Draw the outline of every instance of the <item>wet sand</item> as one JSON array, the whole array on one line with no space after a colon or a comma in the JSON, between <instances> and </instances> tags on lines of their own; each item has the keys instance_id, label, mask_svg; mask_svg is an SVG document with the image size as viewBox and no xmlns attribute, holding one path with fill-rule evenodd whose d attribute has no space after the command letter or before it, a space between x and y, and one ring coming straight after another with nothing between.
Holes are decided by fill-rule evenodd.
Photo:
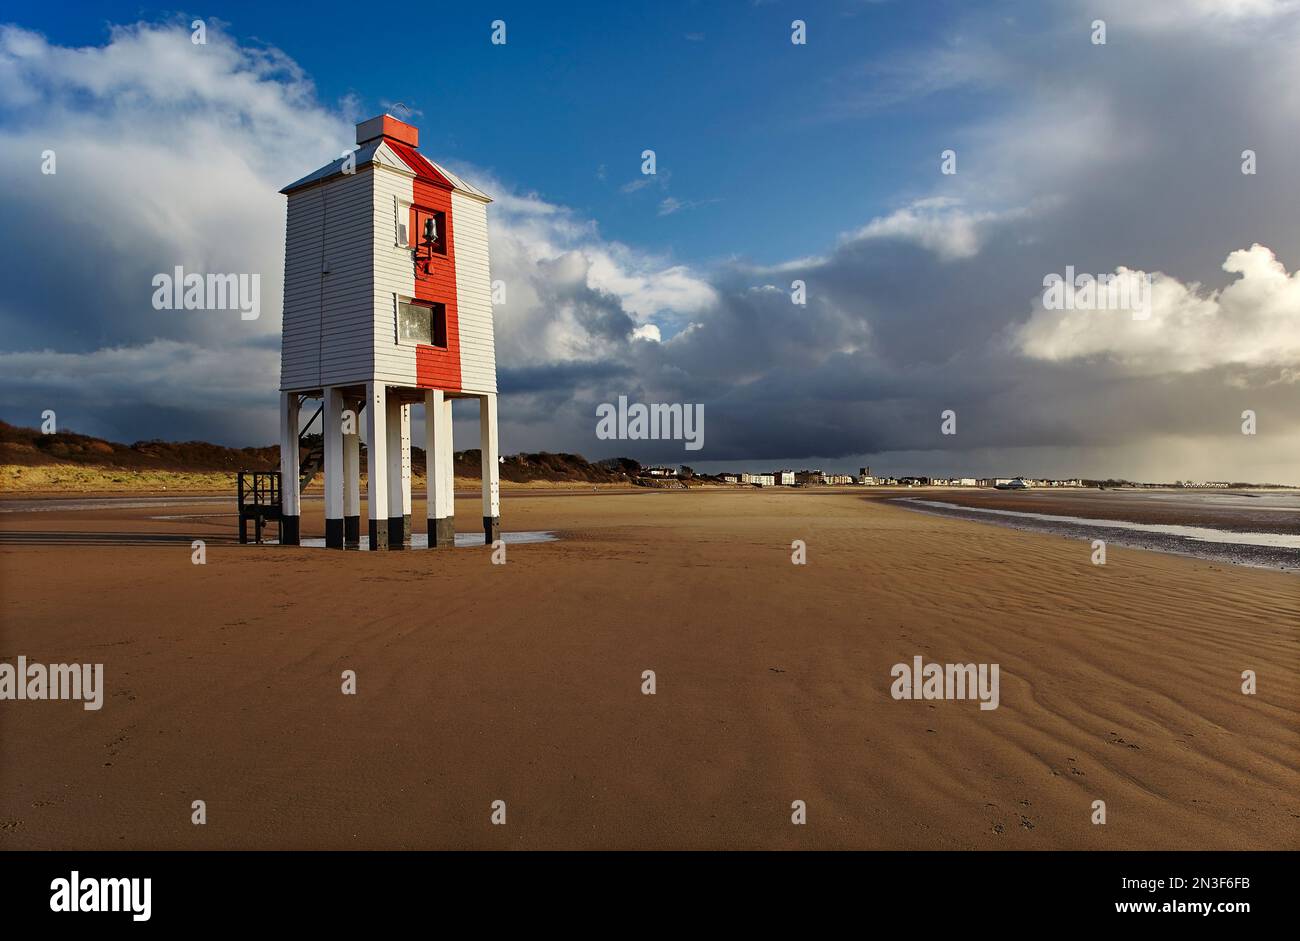
<instances>
[{"instance_id":1,"label":"wet sand","mask_svg":"<svg viewBox=\"0 0 1300 941\"><path fill-rule=\"evenodd\" d=\"M888 488L889 495L947 502L971 507L1124 521L1147 524L1201 526L1232 531L1300 534L1300 491L1166 490L1109 490L1062 488L1045 488L1022 491L1003 491L985 488Z\"/></svg>"},{"instance_id":2,"label":"wet sand","mask_svg":"<svg viewBox=\"0 0 1300 941\"><path fill-rule=\"evenodd\" d=\"M1269 504L1259 508L1223 500L1174 499L1164 502L1166 495L1134 493L1121 500L1106 499L1088 500L1059 491L1046 491L1029 500L950 491L923 491L915 496L899 496L890 502L925 513L1043 533L1089 542L1099 540L1111 545L1182 554L1209 561L1266 568L1300 574L1300 503L1294 495L1272 495Z\"/></svg>"},{"instance_id":3,"label":"wet sand","mask_svg":"<svg viewBox=\"0 0 1300 941\"><path fill-rule=\"evenodd\" d=\"M104 663L107 693L98 713L71 702L0 702L0 848L454 848L1279 849L1299 846L1300 582L1296 576L1116 547L1095 567L1086 542L916 513L849 491L712 491L505 496L504 529L557 532L558 541L508 546L508 564L494 567L485 548L369 553L234 544L234 515L210 504L7 513L0 516L0 660ZM1000 663L1000 708L984 712L972 701L894 701L890 667L920 654L928 661ZM479 529L478 500L457 500L459 530ZM304 536L323 536L319 502L305 502ZM207 540L207 565L191 565L191 538ZM340 694L341 671L357 671L358 696ZM507 801L507 826L490 825L492 801ZM791 825L791 801L806 801L808 825ZM790 564L794 539L807 542L808 565ZM193 800L207 801L207 825L190 824ZM1242 695L1240 674L1256 671L1259 694ZM657 695L642 695L642 671L656 671ZM1091 824L1093 800L1106 801L1107 824Z\"/></svg>"}]
</instances>

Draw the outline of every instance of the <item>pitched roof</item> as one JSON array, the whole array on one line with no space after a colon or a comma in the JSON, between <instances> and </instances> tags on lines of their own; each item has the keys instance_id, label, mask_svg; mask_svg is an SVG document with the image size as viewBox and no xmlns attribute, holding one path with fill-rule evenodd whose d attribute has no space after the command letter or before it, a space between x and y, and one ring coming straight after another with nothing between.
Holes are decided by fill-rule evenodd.
<instances>
[{"instance_id":1,"label":"pitched roof","mask_svg":"<svg viewBox=\"0 0 1300 941\"><path fill-rule=\"evenodd\" d=\"M343 156L279 190L282 195L343 173L343 167L348 158ZM357 167L368 164L374 160L376 152L383 143L380 139L358 148L355 153L355 163Z\"/></svg>"},{"instance_id":2,"label":"pitched roof","mask_svg":"<svg viewBox=\"0 0 1300 941\"><path fill-rule=\"evenodd\" d=\"M360 145L354 153L356 169L374 163L404 172L413 173L416 177L488 202L491 197L461 177L419 153L416 147L392 137L384 136L371 139ZM284 187L279 193L287 194L341 175L349 156L343 156Z\"/></svg>"},{"instance_id":3,"label":"pitched roof","mask_svg":"<svg viewBox=\"0 0 1300 941\"><path fill-rule=\"evenodd\" d=\"M445 168L420 154L415 147L398 141L385 138L384 145L393 151L416 176L489 201L488 195Z\"/></svg>"}]
</instances>

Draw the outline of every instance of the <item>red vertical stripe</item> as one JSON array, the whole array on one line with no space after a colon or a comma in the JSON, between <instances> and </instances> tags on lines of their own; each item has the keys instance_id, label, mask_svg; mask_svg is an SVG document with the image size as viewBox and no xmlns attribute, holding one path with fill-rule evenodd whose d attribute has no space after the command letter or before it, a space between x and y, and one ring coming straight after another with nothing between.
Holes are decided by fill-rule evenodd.
<instances>
[{"instance_id":1,"label":"red vertical stripe","mask_svg":"<svg viewBox=\"0 0 1300 941\"><path fill-rule=\"evenodd\" d=\"M413 183L411 217L408 224L411 240L417 247L417 260L415 264L415 296L417 300L440 303L446 308L447 348L419 345L416 351L416 382L418 387L456 391L462 390L459 332L456 292L454 227L450 183L412 148L398 141L385 139L389 146L417 176ZM444 213L446 231L442 234L447 254L430 253L418 244L423 235L422 230L416 227L415 214L416 208Z\"/></svg>"}]
</instances>

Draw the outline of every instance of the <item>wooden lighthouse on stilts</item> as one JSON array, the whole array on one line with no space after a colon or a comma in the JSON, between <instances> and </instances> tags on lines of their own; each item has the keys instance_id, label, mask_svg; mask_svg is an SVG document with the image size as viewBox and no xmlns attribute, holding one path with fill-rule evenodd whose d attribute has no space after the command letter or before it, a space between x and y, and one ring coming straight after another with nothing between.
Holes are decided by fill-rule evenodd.
<instances>
[{"instance_id":1,"label":"wooden lighthouse on stilts","mask_svg":"<svg viewBox=\"0 0 1300 941\"><path fill-rule=\"evenodd\" d=\"M368 464L367 500L369 547L399 549L409 544L411 507L411 405L423 405L427 470L428 542L430 548L454 545L452 406L455 399L478 399L481 436L483 523L487 543L500 538L497 394L486 210L490 197L418 152L418 129L386 114L356 125L358 150L285 187L287 210L281 385L281 542L299 543L300 493L317 471L324 470L326 546L339 548L360 543L360 433L363 423ZM323 446L300 464L300 414L307 399L319 399Z\"/></svg>"}]
</instances>

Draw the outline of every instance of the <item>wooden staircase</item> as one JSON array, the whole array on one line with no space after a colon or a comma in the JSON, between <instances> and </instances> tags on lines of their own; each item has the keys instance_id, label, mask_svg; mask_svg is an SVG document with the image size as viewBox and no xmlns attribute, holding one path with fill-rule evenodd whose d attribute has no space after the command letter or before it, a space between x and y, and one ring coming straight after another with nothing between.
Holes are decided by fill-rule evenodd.
<instances>
[{"instance_id":1,"label":"wooden staircase","mask_svg":"<svg viewBox=\"0 0 1300 941\"><path fill-rule=\"evenodd\" d=\"M311 444L305 456L300 458L299 481L299 492L303 493L323 468L324 461L323 432L323 419L321 440ZM305 441L309 430L318 417L322 417L324 405L322 404L303 428L299 435L300 447L305 446ZM357 411L358 422L366 404L363 399Z\"/></svg>"},{"instance_id":2,"label":"wooden staircase","mask_svg":"<svg viewBox=\"0 0 1300 941\"><path fill-rule=\"evenodd\" d=\"M305 457L300 454L311 426L323 415L323 403L301 429L298 437L300 449L299 474L299 493L304 492L324 466L323 433L320 442L312 444Z\"/></svg>"},{"instance_id":3,"label":"wooden staircase","mask_svg":"<svg viewBox=\"0 0 1300 941\"><path fill-rule=\"evenodd\" d=\"M311 446L306 455L300 459L299 492L303 493L323 468L324 458L323 444L316 443Z\"/></svg>"}]
</instances>

